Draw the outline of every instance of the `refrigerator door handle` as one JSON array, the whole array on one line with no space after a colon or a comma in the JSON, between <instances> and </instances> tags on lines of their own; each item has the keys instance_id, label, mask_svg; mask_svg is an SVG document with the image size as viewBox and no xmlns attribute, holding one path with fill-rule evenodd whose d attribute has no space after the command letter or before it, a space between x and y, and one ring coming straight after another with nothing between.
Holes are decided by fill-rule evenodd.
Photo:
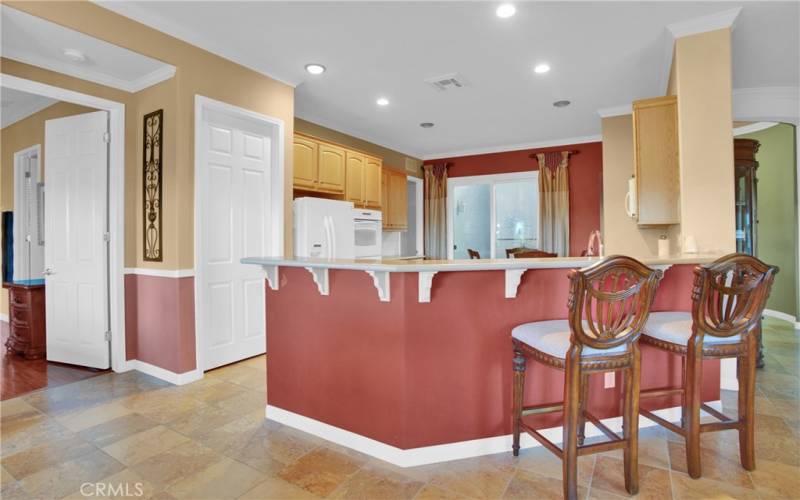
<instances>
[{"instance_id":1,"label":"refrigerator door handle","mask_svg":"<svg viewBox=\"0 0 800 500\"><path fill-rule=\"evenodd\" d=\"M323 217L323 223L325 231L326 243L326 251L324 257L330 259L333 251L332 247L333 243L333 239L330 216L327 215Z\"/></svg>"},{"instance_id":2,"label":"refrigerator door handle","mask_svg":"<svg viewBox=\"0 0 800 500\"><path fill-rule=\"evenodd\" d=\"M336 242L336 229L334 225L334 221L332 217L328 216L330 221L331 243L331 253L330 258L336 258L337 249Z\"/></svg>"}]
</instances>

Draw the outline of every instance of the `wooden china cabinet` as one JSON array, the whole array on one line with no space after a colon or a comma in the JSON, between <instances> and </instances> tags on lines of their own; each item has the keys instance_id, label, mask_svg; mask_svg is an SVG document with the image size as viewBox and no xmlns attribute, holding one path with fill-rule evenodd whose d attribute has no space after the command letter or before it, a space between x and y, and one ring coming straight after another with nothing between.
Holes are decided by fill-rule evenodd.
<instances>
[{"instance_id":1,"label":"wooden china cabinet","mask_svg":"<svg viewBox=\"0 0 800 500\"><path fill-rule=\"evenodd\" d=\"M759 141L753 139L737 138L734 142L735 209L736 231L736 252L756 256L757 249L757 186L758 182L757 177L758 162L755 157L760 145ZM759 346L756 363L759 368L764 367L763 350L763 342L759 333Z\"/></svg>"}]
</instances>

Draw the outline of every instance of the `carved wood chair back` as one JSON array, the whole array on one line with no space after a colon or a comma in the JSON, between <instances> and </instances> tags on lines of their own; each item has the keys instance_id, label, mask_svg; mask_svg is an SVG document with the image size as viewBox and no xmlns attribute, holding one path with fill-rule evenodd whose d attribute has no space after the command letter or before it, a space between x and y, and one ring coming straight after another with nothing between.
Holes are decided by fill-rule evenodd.
<instances>
[{"instance_id":1,"label":"carved wood chair back","mask_svg":"<svg viewBox=\"0 0 800 500\"><path fill-rule=\"evenodd\" d=\"M516 252L511 255L512 258L550 258L557 257L557 254L539 250L524 250Z\"/></svg>"},{"instance_id":2,"label":"carved wood chair back","mask_svg":"<svg viewBox=\"0 0 800 500\"><path fill-rule=\"evenodd\" d=\"M709 334L718 337L728 337L748 332L757 326L770 293L775 274L780 270L776 266L771 266L752 256L744 254L730 254L712 263L696 267L692 299L693 335Z\"/></svg>"},{"instance_id":3,"label":"carved wood chair back","mask_svg":"<svg viewBox=\"0 0 800 500\"><path fill-rule=\"evenodd\" d=\"M608 349L637 340L647 320L656 289L663 275L662 271L651 269L635 259L624 256L610 256L602 261L583 269L570 271L571 286L568 305L572 344L601 349Z\"/></svg>"},{"instance_id":4,"label":"carved wood chair back","mask_svg":"<svg viewBox=\"0 0 800 500\"><path fill-rule=\"evenodd\" d=\"M521 247L515 247L513 248L509 248L505 250L506 254L506 258L512 258L513 255L519 252L526 251L535 250L531 248Z\"/></svg>"},{"instance_id":5,"label":"carved wood chair back","mask_svg":"<svg viewBox=\"0 0 800 500\"><path fill-rule=\"evenodd\" d=\"M480 254L478 251L471 249L467 249L468 254L471 260L472 259L481 259Z\"/></svg>"}]
</instances>

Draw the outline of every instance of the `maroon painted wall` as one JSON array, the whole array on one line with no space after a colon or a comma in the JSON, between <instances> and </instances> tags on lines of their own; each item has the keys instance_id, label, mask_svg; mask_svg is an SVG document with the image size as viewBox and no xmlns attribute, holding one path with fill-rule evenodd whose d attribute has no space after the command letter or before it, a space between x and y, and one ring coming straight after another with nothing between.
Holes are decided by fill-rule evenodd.
<instances>
[{"instance_id":1,"label":"maroon painted wall","mask_svg":"<svg viewBox=\"0 0 800 500\"><path fill-rule=\"evenodd\" d=\"M192 277L174 278L126 274L125 279L125 289L126 311L125 317L126 337L126 360L136 359L179 374L194 370L196 365L194 326L194 283Z\"/></svg>"},{"instance_id":2,"label":"maroon painted wall","mask_svg":"<svg viewBox=\"0 0 800 500\"><path fill-rule=\"evenodd\" d=\"M548 152L568 150L580 152L570 157L569 172L570 202L570 255L579 256L586 247L591 230L600 229L602 190L602 142L588 143L536 149L427 160L425 164L447 162L453 164L448 170L448 177L457 177L538 170L538 161L529 157L533 153Z\"/></svg>"}]
</instances>

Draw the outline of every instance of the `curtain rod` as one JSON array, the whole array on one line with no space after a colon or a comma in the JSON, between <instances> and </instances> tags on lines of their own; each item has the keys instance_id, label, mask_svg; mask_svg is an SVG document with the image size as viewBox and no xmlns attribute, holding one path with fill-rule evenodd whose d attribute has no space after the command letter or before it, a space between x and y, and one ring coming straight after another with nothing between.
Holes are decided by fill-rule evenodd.
<instances>
[{"instance_id":1,"label":"curtain rod","mask_svg":"<svg viewBox=\"0 0 800 500\"><path fill-rule=\"evenodd\" d=\"M538 153L532 153L529 155L529 159L530 158L536 159L538 154L555 153L560 153L563 151L548 151L550 152ZM571 156L580 154L580 150L570 150L566 152Z\"/></svg>"}]
</instances>

